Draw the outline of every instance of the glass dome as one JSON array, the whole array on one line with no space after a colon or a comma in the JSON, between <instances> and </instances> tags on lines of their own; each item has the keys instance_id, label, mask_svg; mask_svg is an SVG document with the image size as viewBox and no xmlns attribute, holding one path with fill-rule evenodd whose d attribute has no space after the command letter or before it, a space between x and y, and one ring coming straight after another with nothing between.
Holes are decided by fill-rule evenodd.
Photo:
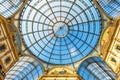
<instances>
[{"instance_id":1,"label":"glass dome","mask_svg":"<svg viewBox=\"0 0 120 80\"><path fill-rule=\"evenodd\" d=\"M23 56L25 57L21 57L19 61L8 71L5 77L5 80L38 80L35 78L37 78L43 74L44 72L44 68L43 67L39 62L32 58L28 56Z\"/></svg>"},{"instance_id":2,"label":"glass dome","mask_svg":"<svg viewBox=\"0 0 120 80\"><path fill-rule=\"evenodd\" d=\"M34 55L41 60L53 64L69 64L80 60L89 54L95 47L99 39L100 33L101 35L102 21L101 16L98 10L95 6L91 0L32 0L26 5L21 14L20 21L20 29L22 37L26 47L30 52L30 53Z\"/></svg>"},{"instance_id":3,"label":"glass dome","mask_svg":"<svg viewBox=\"0 0 120 80\"><path fill-rule=\"evenodd\" d=\"M98 2L101 7L109 16L113 18L118 18L116 17L120 16L120 0L104 0L106 1L102 0L98 0Z\"/></svg>"},{"instance_id":4,"label":"glass dome","mask_svg":"<svg viewBox=\"0 0 120 80\"><path fill-rule=\"evenodd\" d=\"M24 1L25 0L0 0L0 14L6 18L8 18L14 14L21 6Z\"/></svg>"},{"instance_id":5,"label":"glass dome","mask_svg":"<svg viewBox=\"0 0 120 80\"><path fill-rule=\"evenodd\" d=\"M78 75L80 75L81 76L83 80L116 80L116 76L114 72L108 67L100 57L94 57L96 56L92 57L91 57L83 61L80 65L78 69Z\"/></svg>"}]
</instances>

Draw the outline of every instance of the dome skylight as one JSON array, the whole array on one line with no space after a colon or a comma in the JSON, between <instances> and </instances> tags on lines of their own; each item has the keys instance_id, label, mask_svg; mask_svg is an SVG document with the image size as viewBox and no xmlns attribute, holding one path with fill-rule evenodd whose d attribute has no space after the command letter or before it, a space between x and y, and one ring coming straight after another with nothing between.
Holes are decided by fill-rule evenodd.
<instances>
[{"instance_id":1,"label":"dome skylight","mask_svg":"<svg viewBox=\"0 0 120 80\"><path fill-rule=\"evenodd\" d=\"M52 64L69 64L80 60L89 54L95 47L99 39L101 32L102 26L102 22L100 14L98 10L95 6L92 1L88 0L32 0L32 1L28 3L21 14L20 21L20 28L22 37L27 49L29 50L31 54L35 55L39 59Z\"/></svg>"}]
</instances>

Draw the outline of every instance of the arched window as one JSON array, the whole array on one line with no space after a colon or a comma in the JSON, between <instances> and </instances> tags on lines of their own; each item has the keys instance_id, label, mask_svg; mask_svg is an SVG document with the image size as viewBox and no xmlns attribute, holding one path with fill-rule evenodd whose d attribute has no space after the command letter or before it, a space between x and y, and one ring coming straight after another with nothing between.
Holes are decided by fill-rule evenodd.
<instances>
[{"instance_id":1,"label":"arched window","mask_svg":"<svg viewBox=\"0 0 120 80\"><path fill-rule=\"evenodd\" d=\"M42 74L44 71L42 65L38 62L32 58L27 56L23 56L25 57L21 57L19 61L11 68L9 72L7 72L5 79L8 80L36 80L41 74L42 76Z\"/></svg>"},{"instance_id":2,"label":"arched window","mask_svg":"<svg viewBox=\"0 0 120 80\"><path fill-rule=\"evenodd\" d=\"M98 2L101 7L107 14L113 18L115 18L119 16L120 16L120 0L98 0Z\"/></svg>"},{"instance_id":3,"label":"arched window","mask_svg":"<svg viewBox=\"0 0 120 80\"><path fill-rule=\"evenodd\" d=\"M85 80L116 80L116 76L108 66L104 63L100 57L93 57L89 58L82 62L79 68L78 69L78 74Z\"/></svg>"}]
</instances>

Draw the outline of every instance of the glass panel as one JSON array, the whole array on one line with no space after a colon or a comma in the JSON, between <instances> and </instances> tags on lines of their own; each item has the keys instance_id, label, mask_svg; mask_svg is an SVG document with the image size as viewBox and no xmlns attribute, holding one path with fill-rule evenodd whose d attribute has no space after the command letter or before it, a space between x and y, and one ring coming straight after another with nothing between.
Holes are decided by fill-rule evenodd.
<instances>
[{"instance_id":1,"label":"glass panel","mask_svg":"<svg viewBox=\"0 0 120 80\"><path fill-rule=\"evenodd\" d=\"M102 0L98 0L98 2L101 7L107 14L113 18L118 18L116 17L120 16L120 0L104 0L106 1Z\"/></svg>"},{"instance_id":2,"label":"glass panel","mask_svg":"<svg viewBox=\"0 0 120 80\"><path fill-rule=\"evenodd\" d=\"M28 50L34 55L40 59L46 62L53 64L69 64L80 60L86 56L93 50L99 39L99 37L101 33L102 23L101 25L102 20L99 12L95 6L92 1L88 0L72 0L74 1L68 0L33 0L29 3L28 3L21 14L20 21L21 34L22 34L24 42L25 43Z\"/></svg>"},{"instance_id":3,"label":"glass panel","mask_svg":"<svg viewBox=\"0 0 120 80\"><path fill-rule=\"evenodd\" d=\"M78 69L78 74L85 80L90 80L88 79L93 80L116 80L116 76L114 72L104 63L100 57L91 57L82 62L79 68Z\"/></svg>"},{"instance_id":4,"label":"glass panel","mask_svg":"<svg viewBox=\"0 0 120 80\"><path fill-rule=\"evenodd\" d=\"M0 0L0 14L7 18L12 16L21 6L24 1L25 0Z\"/></svg>"},{"instance_id":5,"label":"glass panel","mask_svg":"<svg viewBox=\"0 0 120 80\"><path fill-rule=\"evenodd\" d=\"M43 74L44 71L42 65L38 62L32 58L27 56L23 56L25 57L21 57L19 61L7 72L5 79L8 80L25 80L23 79L30 80L34 80L39 77L39 76Z\"/></svg>"}]
</instances>

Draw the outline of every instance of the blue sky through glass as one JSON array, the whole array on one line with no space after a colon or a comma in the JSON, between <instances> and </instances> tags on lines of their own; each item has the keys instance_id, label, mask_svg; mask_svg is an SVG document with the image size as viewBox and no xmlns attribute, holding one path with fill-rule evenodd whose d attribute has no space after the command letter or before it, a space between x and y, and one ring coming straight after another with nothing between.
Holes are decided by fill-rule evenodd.
<instances>
[{"instance_id":1,"label":"blue sky through glass","mask_svg":"<svg viewBox=\"0 0 120 80\"><path fill-rule=\"evenodd\" d=\"M0 14L6 18L8 18L12 16L21 6L24 0L0 0Z\"/></svg>"},{"instance_id":2,"label":"blue sky through glass","mask_svg":"<svg viewBox=\"0 0 120 80\"><path fill-rule=\"evenodd\" d=\"M43 74L44 70L42 66L39 62L28 56L23 56L25 57L21 57L19 61L8 71L10 72L7 72L5 79L6 80L36 80L36 78L37 78Z\"/></svg>"},{"instance_id":3,"label":"blue sky through glass","mask_svg":"<svg viewBox=\"0 0 120 80\"><path fill-rule=\"evenodd\" d=\"M78 69L78 75L79 75L85 80L116 80L116 76L114 72L104 63L100 57L91 57L87 59L81 63Z\"/></svg>"},{"instance_id":4,"label":"blue sky through glass","mask_svg":"<svg viewBox=\"0 0 120 80\"><path fill-rule=\"evenodd\" d=\"M62 0L54 0L56 1L50 0L34 0L30 2L29 2L25 8L24 8L20 18L20 25L21 35L23 36L23 40L25 44L27 49L34 55L40 59L46 62L53 64L67 64L75 62L80 60L89 54L95 47L99 39L99 38L101 31L102 25L101 21L102 22L99 11L97 9L91 0L68 0L70 1Z\"/></svg>"},{"instance_id":5,"label":"blue sky through glass","mask_svg":"<svg viewBox=\"0 0 120 80\"><path fill-rule=\"evenodd\" d=\"M100 5L105 12L111 17L114 18L118 18L116 17L120 16L120 0L104 0L106 1L102 0L98 0L99 5Z\"/></svg>"}]
</instances>

